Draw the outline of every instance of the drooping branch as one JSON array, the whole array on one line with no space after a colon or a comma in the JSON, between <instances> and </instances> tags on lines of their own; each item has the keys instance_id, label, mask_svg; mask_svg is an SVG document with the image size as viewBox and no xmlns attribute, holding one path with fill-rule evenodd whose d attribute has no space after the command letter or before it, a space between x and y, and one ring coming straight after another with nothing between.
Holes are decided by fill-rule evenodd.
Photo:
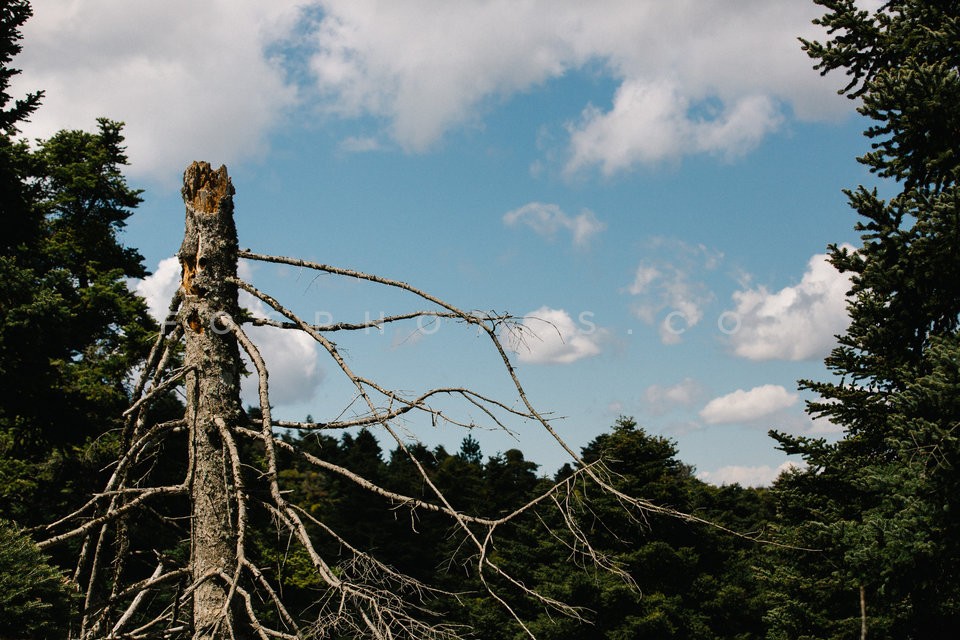
<instances>
[{"instance_id":1,"label":"drooping branch","mask_svg":"<svg viewBox=\"0 0 960 640\"><path fill-rule=\"evenodd\" d=\"M576 618L580 614L569 606L530 589L491 560L489 553L493 532L492 527L482 539L470 527L470 520L452 506L444 492L439 489L418 459L413 454L391 425L390 421L380 414L366 388L371 386L388 396L392 394L355 373L331 341L274 298L240 279L233 279L236 285L262 301L297 325L321 345L334 360L343 374L351 381L366 404L372 416L379 416L378 424L393 440L398 448L415 467L422 481L438 501L444 512L450 516L458 528L472 544L478 553L477 574L487 592L503 606L529 637L535 637L525 623L510 605L496 591L486 577L485 570L489 569L528 596L551 608ZM428 296L431 301L436 301L468 322L482 327L494 341L520 394L525 398L524 392L493 327L486 326L483 321L435 298ZM569 448L559 437L542 416L525 400L531 416L543 423L554 437L570 452ZM262 406L264 428L263 437L266 445L271 451L273 446L265 441L273 439L266 430L271 421L268 407ZM596 479L601 478L577 456L573 456L580 464L585 473ZM257 362L258 370L262 365L262 360L251 352L251 357ZM366 278L385 283L395 282L370 276ZM408 291L413 288L403 283L393 284ZM658 507L654 507L667 514L671 511ZM265 393L261 390L261 403ZM266 377L261 377L262 386ZM356 277L357 272L350 272Z\"/></svg>"},{"instance_id":2,"label":"drooping branch","mask_svg":"<svg viewBox=\"0 0 960 640\"><path fill-rule=\"evenodd\" d=\"M503 325L505 316L485 316L464 311L430 294L404 282L362 272L299 259L258 254L242 249L238 256L248 259L300 267L375 283L403 290L437 305L453 316L482 330L489 338L518 396L526 410L522 415L538 422L569 456L571 460L583 467L587 466L583 460L556 431L545 416L536 409L530 401L498 333L499 328ZM238 279L234 283L264 302L279 313L285 316L320 343L333 356L339 366L355 384L359 384L360 378L352 373L337 351L335 346L318 331L300 319L271 296ZM610 491L632 508L669 515L689 517L645 500L626 495L615 488L605 478L591 470L587 474L601 486ZM371 406L371 414L376 412Z\"/></svg>"}]
</instances>

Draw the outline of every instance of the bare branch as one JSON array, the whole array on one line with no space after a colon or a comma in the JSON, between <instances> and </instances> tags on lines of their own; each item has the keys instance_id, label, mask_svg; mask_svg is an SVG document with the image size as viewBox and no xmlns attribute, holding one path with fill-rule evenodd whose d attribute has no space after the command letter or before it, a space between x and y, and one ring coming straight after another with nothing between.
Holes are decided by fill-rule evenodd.
<instances>
[{"instance_id":1,"label":"bare branch","mask_svg":"<svg viewBox=\"0 0 960 640\"><path fill-rule=\"evenodd\" d=\"M45 549L69 539L86 533L102 525L115 520L121 516L135 509L150 498L163 495L176 495L185 493L189 490L185 484L165 486L142 489L134 499L120 506L110 509L105 513L68 532L38 542L38 547Z\"/></svg>"},{"instance_id":2,"label":"bare branch","mask_svg":"<svg viewBox=\"0 0 960 640\"><path fill-rule=\"evenodd\" d=\"M398 315L386 316L360 323L349 323L343 322L324 325L310 325L314 330L322 332L353 331L373 329L382 329L384 325L409 320L430 317L438 319L447 319L462 320L461 315L457 313L421 310ZM291 322L283 322L265 318L256 317L248 321L255 326L267 326L284 329L302 330L298 324ZM503 316L490 316L506 321L511 320L512 316L505 315Z\"/></svg>"},{"instance_id":3,"label":"bare branch","mask_svg":"<svg viewBox=\"0 0 960 640\"><path fill-rule=\"evenodd\" d=\"M696 523L712 523L621 492L616 478L601 460L587 462L558 435L548 417L532 406L512 364L503 333L522 329L512 315L463 310L404 282L309 261L238 251L232 217L232 187L224 167L215 172L202 163L191 165L184 179L187 227L180 253L182 284L170 307L170 318L157 337L133 390L116 460L103 487L72 513L36 531L48 537L39 543L44 548L81 538L74 577L84 593L80 638L181 638L192 629L195 638L206 640L245 638L299 640L308 637L351 637L441 639L463 637L465 629L444 623L432 604L463 596L419 581L388 564L294 501L279 466L288 454L322 474L379 497L388 509L409 510L411 517L439 517L449 524L453 544L460 544L449 560L470 569L479 590L502 607L530 639L535 636L516 602L532 603L582 622L586 612L531 588L495 549L508 524L540 526L568 551L576 564L608 571L634 586L632 575L592 544L590 530L596 523L589 490L611 496L638 521L653 513ZM544 430L569 455L575 470L505 515L466 511L446 494L401 433L411 418L464 427L500 429L516 437L515 423L527 421ZM355 371L327 333L370 329L421 318L461 322L488 336L516 396L509 401L454 384L413 392L395 390ZM273 419L271 405L270 373L259 348L241 326L237 290L252 294L284 319L254 318L250 324L304 332L323 348L350 387L348 405L327 421L299 422ZM402 290L435 307L356 323L308 324L278 300L236 276L236 257L300 267ZM408 460L425 490L421 498L394 491L353 470L310 453L274 433L276 427L307 431L373 427L390 436L397 452ZM268 518L289 550L308 560L318 599L307 611L293 609L284 598L285 581L260 560L262 518ZM187 400L185 419L149 426L150 404L183 381ZM239 389L240 353L246 353L257 377L259 419L253 420L243 413ZM178 485L163 473L161 451L187 431L186 474ZM156 521L182 539L178 553L161 553L166 547L131 533ZM187 353L184 366L170 372L182 339ZM190 561L183 560L189 541ZM478 414L480 425L467 418Z\"/></svg>"},{"instance_id":4,"label":"bare branch","mask_svg":"<svg viewBox=\"0 0 960 640\"><path fill-rule=\"evenodd\" d=\"M162 393L180 382L180 380L192 369L187 367L181 367L170 375L166 380L157 385L153 386L149 392L138 400L123 413L123 417L128 417L136 411L142 406L149 403Z\"/></svg>"}]
</instances>

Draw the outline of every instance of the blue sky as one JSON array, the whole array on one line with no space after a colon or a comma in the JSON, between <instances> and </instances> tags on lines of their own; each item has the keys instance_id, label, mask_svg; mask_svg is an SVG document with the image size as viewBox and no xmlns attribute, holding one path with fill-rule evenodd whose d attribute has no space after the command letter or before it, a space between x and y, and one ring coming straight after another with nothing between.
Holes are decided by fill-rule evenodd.
<instances>
[{"instance_id":1,"label":"blue sky","mask_svg":"<svg viewBox=\"0 0 960 640\"><path fill-rule=\"evenodd\" d=\"M876 182L854 159L868 148L853 103L836 95L843 78L818 76L800 49L797 36L815 37L816 6L795 0L539 2L225 0L202 3L117 0L37 0L25 37L16 92L44 88L47 98L23 135L42 138L62 128L93 128L99 115L127 122L130 184L145 189L145 202L130 222L123 240L141 250L155 275L139 288L157 306L179 275L171 257L182 239L181 171L194 159L227 164L238 193L235 200L241 246L260 252L300 257L407 281L462 308L514 313L536 337L514 346L513 360L535 406L555 417L558 431L577 449L608 428L621 413L678 442L681 458L711 482L767 483L788 460L765 434L769 428L836 437L834 426L807 418L795 380L827 376L821 360L845 326L845 279L822 260L827 243L856 243L855 218L840 189ZM415 324L343 339L352 367L413 393L436 384L472 385L512 399L507 379L473 332L443 323L418 328ZM273 368L273 398L280 417L326 419L351 410L349 395L329 358L301 337L263 329L253 332ZM360 284L264 264L244 264L243 274L309 319L355 320L418 309L421 303ZM551 473L566 455L532 424L520 424L515 435L477 430L485 454L516 446ZM456 449L464 433L456 427L410 422L405 434Z\"/></svg>"}]
</instances>

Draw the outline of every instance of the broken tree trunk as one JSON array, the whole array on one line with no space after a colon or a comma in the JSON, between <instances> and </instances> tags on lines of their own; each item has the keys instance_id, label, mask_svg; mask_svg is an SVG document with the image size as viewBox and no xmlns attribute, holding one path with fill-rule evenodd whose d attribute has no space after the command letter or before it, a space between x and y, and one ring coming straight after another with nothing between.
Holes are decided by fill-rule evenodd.
<instances>
[{"instance_id":1,"label":"broken tree trunk","mask_svg":"<svg viewBox=\"0 0 960 640\"><path fill-rule=\"evenodd\" d=\"M198 585L193 593L194 638L207 640L244 636L235 628L230 584L237 568L237 527L235 510L231 502L230 461L219 430L240 424L244 418L240 396L241 363L236 338L216 320L222 313L237 319L238 308L237 287L228 280L236 277L238 242L233 216L233 188L225 167L213 171L208 163L194 162L185 171L182 193L186 207L185 235L179 254L182 271L181 285L184 297L179 316L185 334L185 365L190 370L186 382L186 418L190 431L192 524L191 539L191 566L194 583Z\"/></svg>"}]
</instances>

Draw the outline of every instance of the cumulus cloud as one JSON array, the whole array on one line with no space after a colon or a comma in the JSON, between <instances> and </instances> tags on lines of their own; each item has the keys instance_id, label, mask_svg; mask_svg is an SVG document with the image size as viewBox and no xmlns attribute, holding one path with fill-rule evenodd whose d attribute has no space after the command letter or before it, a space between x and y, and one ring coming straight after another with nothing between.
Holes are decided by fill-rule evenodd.
<instances>
[{"instance_id":1,"label":"cumulus cloud","mask_svg":"<svg viewBox=\"0 0 960 640\"><path fill-rule=\"evenodd\" d=\"M592 165L598 165L604 175L611 175L639 164L651 165L698 153L718 154L729 159L751 151L768 134L779 126L783 118L772 98L762 95L745 96L721 107L718 112L705 117L691 115L693 104L676 82L668 81L647 82L630 80L623 83L616 93L612 109L605 113L592 106L585 109L579 122L568 125L571 138L571 153L565 169L569 174Z\"/></svg>"},{"instance_id":2,"label":"cumulus cloud","mask_svg":"<svg viewBox=\"0 0 960 640\"><path fill-rule=\"evenodd\" d=\"M165 319L172 299L180 283L180 266L178 258L172 257L161 260L153 274L141 280L136 280L132 283L135 292L146 300L150 315L160 323Z\"/></svg>"},{"instance_id":3,"label":"cumulus cloud","mask_svg":"<svg viewBox=\"0 0 960 640\"><path fill-rule=\"evenodd\" d=\"M697 403L704 393L703 386L692 378L687 378L675 384L666 386L655 384L646 388L643 394L644 405L647 411L655 415L661 415L678 408L689 407Z\"/></svg>"},{"instance_id":4,"label":"cumulus cloud","mask_svg":"<svg viewBox=\"0 0 960 640\"><path fill-rule=\"evenodd\" d=\"M797 403L799 396L795 393L790 392L780 385L767 384L747 390L739 389L731 393L710 400L699 413L700 418L707 424L722 424L748 422L770 416Z\"/></svg>"},{"instance_id":5,"label":"cumulus cloud","mask_svg":"<svg viewBox=\"0 0 960 640\"><path fill-rule=\"evenodd\" d=\"M62 128L90 128L98 115L126 121L132 173L173 180L190 160L202 157L219 164L257 156L267 148L267 137L294 105L374 124L376 137L361 135L345 139L341 148L356 151L376 149L383 134L408 151L425 151L453 128L469 125L512 96L581 68L606 74L620 86L601 108L583 104L566 116L571 145L566 164L569 172L596 166L607 174L696 152L732 157L749 150L778 126L788 112L805 119L835 117L851 107L814 73L796 41L797 36L816 37L816 6L791 0L696 1L607 0L602 8L575 0L460 2L356 0L218 0L200 3L181 0L147 3L118 0L49 0L34 3L35 16L25 26L25 50L16 63L25 73L14 81L14 94L46 89L45 105L25 128L27 137L45 137Z\"/></svg>"},{"instance_id":6,"label":"cumulus cloud","mask_svg":"<svg viewBox=\"0 0 960 640\"><path fill-rule=\"evenodd\" d=\"M662 343L669 345L681 343L683 334L702 320L706 306L714 300L714 295L698 277L700 271L716 269L722 258L722 254L701 244L693 245L680 241L656 237L650 244L648 256L641 261L636 270L633 281L625 290L636 299L633 309L635 316L652 326L661 314L658 330Z\"/></svg>"},{"instance_id":7,"label":"cumulus cloud","mask_svg":"<svg viewBox=\"0 0 960 640\"><path fill-rule=\"evenodd\" d=\"M504 223L508 226L514 227L521 224L529 227L537 234L552 240L562 230L571 233L573 245L580 248L586 247L592 238L606 228L606 224L599 220L592 211L585 209L577 216L571 216L567 214L556 204L546 204L538 202L531 202L517 209L507 212L503 217Z\"/></svg>"},{"instance_id":8,"label":"cumulus cloud","mask_svg":"<svg viewBox=\"0 0 960 640\"><path fill-rule=\"evenodd\" d=\"M277 406L307 401L313 398L323 379L323 372L319 365L319 355L315 344L311 338L301 332L288 331L266 327L245 326L245 330L260 351L270 372L271 402ZM140 295L146 299L151 315L160 322L165 316L170 302L180 283L180 265L176 256L161 261L153 274L141 280L134 281L131 286ZM254 404L258 403L257 380L255 374L244 378L241 384L241 396L245 403ZM269 311L263 303L245 292L241 292L240 304L256 316L267 318ZM250 273L243 274L247 263L240 263L241 275L248 278ZM253 367L248 365L247 369L253 371Z\"/></svg>"},{"instance_id":9,"label":"cumulus cloud","mask_svg":"<svg viewBox=\"0 0 960 640\"><path fill-rule=\"evenodd\" d=\"M610 0L601 8L575 0L534 0L530 2L440 3L423 0L395 3L370 0L322 0L323 16L315 35L317 48L310 65L328 110L349 117L372 115L387 123L391 137L408 150L426 149L452 128L475 120L499 100L586 66L601 70L620 83L609 110L586 105L579 119L570 113L571 151L567 168L572 171L595 165L608 173L693 152L733 156L747 151L780 124L787 110L802 118L833 117L850 109L810 68L810 63L797 44L797 36L815 37L816 6L785 0L750 0L734 3L712 0L663 3L655 0Z\"/></svg>"},{"instance_id":10,"label":"cumulus cloud","mask_svg":"<svg viewBox=\"0 0 960 640\"><path fill-rule=\"evenodd\" d=\"M704 481L718 486L736 484L749 487L770 486L783 472L793 469L799 469L803 467L792 461L787 461L774 468L768 465L748 466L735 465L725 466L711 472L705 471L697 473L698 478Z\"/></svg>"},{"instance_id":11,"label":"cumulus cloud","mask_svg":"<svg viewBox=\"0 0 960 640\"><path fill-rule=\"evenodd\" d=\"M849 275L838 272L828 261L827 255L819 254L812 257L799 284L771 292L764 287L741 290L733 294L735 306L730 317L738 320L738 329L730 333L730 343L735 354L751 360L802 360L823 358L835 344L834 336L845 331L849 323L846 307L846 294L850 287Z\"/></svg>"},{"instance_id":12,"label":"cumulus cloud","mask_svg":"<svg viewBox=\"0 0 960 640\"><path fill-rule=\"evenodd\" d=\"M506 346L517 355L520 362L536 364L568 364L600 353L600 342L605 334L603 330L598 328L589 317L580 317L577 322L565 311L544 306L526 315L518 326L512 327L506 338Z\"/></svg>"},{"instance_id":13,"label":"cumulus cloud","mask_svg":"<svg viewBox=\"0 0 960 640\"><path fill-rule=\"evenodd\" d=\"M320 367L316 344L311 337L300 331L290 331L267 327L246 327L246 331L260 351L269 370L270 392L271 402L275 405L281 407L285 405L310 401L314 398L324 377L323 371ZM243 379L241 386L242 397L248 404L258 404L258 380L254 374ZM264 309L254 309L254 315L260 315ZM249 301L241 304L251 309Z\"/></svg>"},{"instance_id":14,"label":"cumulus cloud","mask_svg":"<svg viewBox=\"0 0 960 640\"><path fill-rule=\"evenodd\" d=\"M709 401L698 413L702 423L709 425L724 424L736 424L762 426L765 430L771 428L787 433L815 436L829 436L842 432L842 428L834 424L824 417L813 417L800 406L801 395L789 391L780 385L767 384L747 390L741 389Z\"/></svg>"},{"instance_id":15,"label":"cumulus cloud","mask_svg":"<svg viewBox=\"0 0 960 640\"><path fill-rule=\"evenodd\" d=\"M42 88L46 93L42 106L22 128L29 138L46 137L63 128L91 129L100 116L124 121L132 174L174 181L191 160L206 159L218 165L256 156L266 148L266 136L294 103L298 92L285 78L280 59L270 54L271 46L281 41L289 42L306 0L215 0L199 3L183 0L156 2L130 2L123 0L47 0L33 3L34 16L24 27L24 50L15 63L24 73L15 80L15 94Z\"/></svg>"}]
</instances>

